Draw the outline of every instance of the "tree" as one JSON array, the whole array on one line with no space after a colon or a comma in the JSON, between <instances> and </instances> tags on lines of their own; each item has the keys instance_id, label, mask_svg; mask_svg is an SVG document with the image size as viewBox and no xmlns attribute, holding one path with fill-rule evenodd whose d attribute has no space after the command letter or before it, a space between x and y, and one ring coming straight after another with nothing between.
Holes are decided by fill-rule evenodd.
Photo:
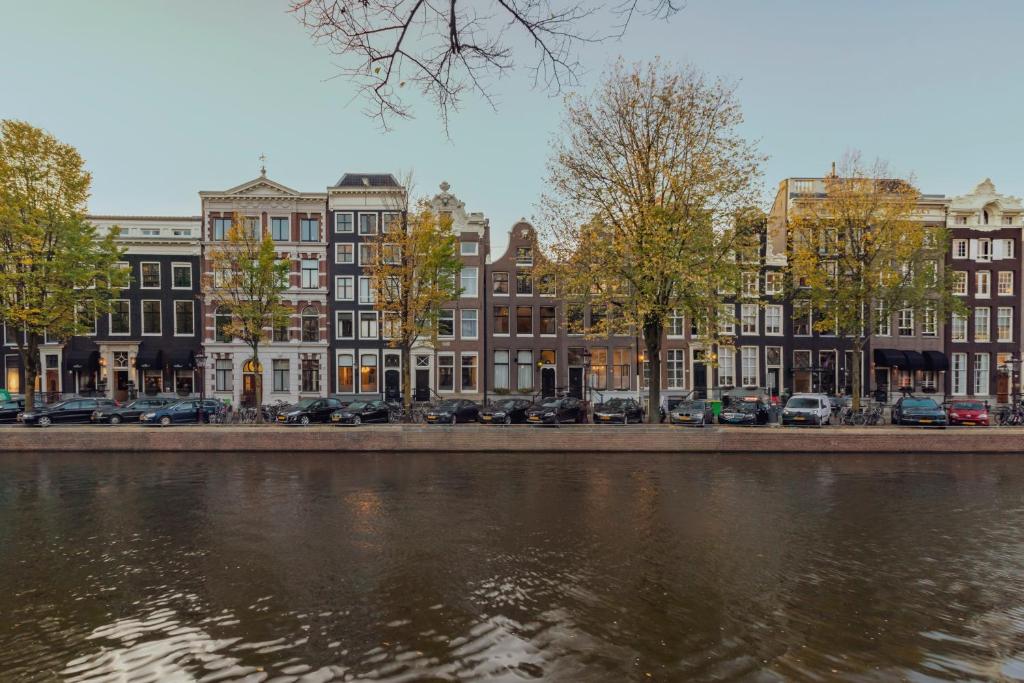
<instances>
[{"instance_id":1,"label":"tree","mask_svg":"<svg viewBox=\"0 0 1024 683\"><path fill-rule=\"evenodd\" d=\"M381 314L383 335L391 347L402 349L402 384L403 404L407 409L411 404L411 348L419 341L427 338L434 347L437 342L437 328L442 304L458 298L462 291L458 283L462 265L459 256L457 239L453 231L451 217L435 212L424 199L411 212L406 205L397 215L401 217L384 227L373 242L375 257L364 269L375 297L375 307Z\"/></svg>"},{"instance_id":2,"label":"tree","mask_svg":"<svg viewBox=\"0 0 1024 683\"><path fill-rule=\"evenodd\" d=\"M91 329L96 316L109 311L109 302L128 281L128 273L116 266L123 253L116 244L117 228L100 237L85 215L91 179L77 150L46 132L22 121L4 120L0 123L0 320L14 330L25 376L26 408L34 405L36 380L41 374L39 346L46 336L63 340Z\"/></svg>"},{"instance_id":3,"label":"tree","mask_svg":"<svg viewBox=\"0 0 1024 683\"><path fill-rule=\"evenodd\" d=\"M509 39L526 38L538 56L531 70L534 84L555 93L576 83L579 66L575 58L576 45L621 36L636 13L666 19L680 10L683 0L617 0L610 8L611 16L578 0L509 0L428 2L423 0L292 0L290 9L317 42L325 43L333 54L343 60L339 75L356 83L367 104L366 115L377 118L385 128L393 117L410 118L411 110L401 93L414 89L435 104L447 129L448 111L457 108L464 91L475 91L493 105L488 83L515 68ZM606 34L586 30L584 23L612 27Z\"/></svg>"},{"instance_id":4,"label":"tree","mask_svg":"<svg viewBox=\"0 0 1024 683\"><path fill-rule=\"evenodd\" d=\"M931 319L936 326L951 311L961 310L952 293L952 274L940 266L946 250L947 231L943 225L928 225L919 214L920 194L910 179L896 177L882 161L867 167L856 152L842 161L840 169L824 178L824 193L797 201L789 223L788 265L791 295L794 300L794 316L812 316L814 330L849 337L853 348L853 408L859 410L862 391L863 351L881 324L889 324L894 311L905 309L914 310L916 319Z\"/></svg>"},{"instance_id":5,"label":"tree","mask_svg":"<svg viewBox=\"0 0 1024 683\"><path fill-rule=\"evenodd\" d=\"M265 337L276 328L288 323L293 309L282 302L282 293L287 289L291 264L286 260L278 260L273 241L269 235L258 234L246 227L241 216L236 214L223 242L214 242L207 251L207 268L212 275L205 277L204 287L210 295L210 304L216 308L224 306L231 312L230 322L218 329L217 333L239 338L251 348L251 361L256 380L254 397L257 408L262 405L263 391L259 348ZM263 422L262 411L257 410L257 422Z\"/></svg>"},{"instance_id":6,"label":"tree","mask_svg":"<svg viewBox=\"0 0 1024 683\"><path fill-rule=\"evenodd\" d=\"M748 221L736 220L742 210L755 204L761 157L735 130L743 119L732 88L720 81L709 82L693 68L672 69L659 62L629 67L620 61L610 70L599 90L589 98L574 96L568 100L562 135L554 141L548 176L549 194L543 198L544 234L552 252L556 282L565 295L581 297L590 305L616 312L617 325L630 327L642 336L650 366L650 420L656 420L654 407L660 403L660 351L667 316L675 309L698 321L708 342L717 334L721 298L736 287L738 272L735 254L752 236Z\"/></svg>"}]
</instances>

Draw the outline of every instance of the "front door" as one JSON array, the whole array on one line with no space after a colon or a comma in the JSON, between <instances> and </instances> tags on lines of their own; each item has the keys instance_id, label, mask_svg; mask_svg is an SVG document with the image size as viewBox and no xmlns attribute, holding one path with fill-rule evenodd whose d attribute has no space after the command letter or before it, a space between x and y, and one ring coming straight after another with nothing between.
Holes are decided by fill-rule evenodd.
<instances>
[{"instance_id":1,"label":"front door","mask_svg":"<svg viewBox=\"0 0 1024 683\"><path fill-rule=\"evenodd\" d=\"M415 376L415 400L419 402L430 401L430 370L423 368L417 368Z\"/></svg>"},{"instance_id":2,"label":"front door","mask_svg":"<svg viewBox=\"0 0 1024 683\"><path fill-rule=\"evenodd\" d=\"M401 396L401 387L400 372L395 369L389 369L385 371L384 381L385 387L385 400L390 401L398 401Z\"/></svg>"},{"instance_id":3,"label":"front door","mask_svg":"<svg viewBox=\"0 0 1024 683\"><path fill-rule=\"evenodd\" d=\"M251 407L255 401L256 387L256 377L255 373L243 373L243 382L241 402L244 407Z\"/></svg>"},{"instance_id":4,"label":"front door","mask_svg":"<svg viewBox=\"0 0 1024 683\"><path fill-rule=\"evenodd\" d=\"M1001 403L1005 403L1009 401L1009 375L1002 373L998 373L996 381L996 388L997 402Z\"/></svg>"},{"instance_id":5,"label":"front door","mask_svg":"<svg viewBox=\"0 0 1024 683\"><path fill-rule=\"evenodd\" d=\"M693 394L694 398L707 398L708 379L707 374L707 368L704 360L705 358L704 351L695 349L693 353Z\"/></svg>"},{"instance_id":6,"label":"front door","mask_svg":"<svg viewBox=\"0 0 1024 683\"><path fill-rule=\"evenodd\" d=\"M766 381L770 396L780 396L780 368L767 368L767 374Z\"/></svg>"},{"instance_id":7,"label":"front door","mask_svg":"<svg viewBox=\"0 0 1024 683\"><path fill-rule=\"evenodd\" d=\"M128 384L129 370L114 370L114 399L119 402L122 402L126 400L128 396Z\"/></svg>"},{"instance_id":8,"label":"front door","mask_svg":"<svg viewBox=\"0 0 1024 683\"><path fill-rule=\"evenodd\" d=\"M555 395L555 384L556 372L554 367L545 367L541 369L541 388L543 397L551 397Z\"/></svg>"},{"instance_id":9,"label":"front door","mask_svg":"<svg viewBox=\"0 0 1024 683\"><path fill-rule=\"evenodd\" d=\"M582 400L583 398L583 367L569 367L569 394L573 397Z\"/></svg>"}]
</instances>

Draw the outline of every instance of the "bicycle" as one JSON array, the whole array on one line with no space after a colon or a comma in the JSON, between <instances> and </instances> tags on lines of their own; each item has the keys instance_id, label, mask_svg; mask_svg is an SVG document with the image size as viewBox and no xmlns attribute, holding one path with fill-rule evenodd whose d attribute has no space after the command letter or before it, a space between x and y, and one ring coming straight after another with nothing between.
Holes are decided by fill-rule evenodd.
<instances>
[{"instance_id":1,"label":"bicycle","mask_svg":"<svg viewBox=\"0 0 1024 683\"><path fill-rule=\"evenodd\" d=\"M265 420L269 422L276 422L278 416L285 407L289 405L284 401L279 399L275 403L266 405L262 407Z\"/></svg>"},{"instance_id":2,"label":"bicycle","mask_svg":"<svg viewBox=\"0 0 1024 683\"><path fill-rule=\"evenodd\" d=\"M422 424L425 420L426 408L414 405L407 409L400 407L396 407L391 410L389 417L389 422L393 424Z\"/></svg>"}]
</instances>

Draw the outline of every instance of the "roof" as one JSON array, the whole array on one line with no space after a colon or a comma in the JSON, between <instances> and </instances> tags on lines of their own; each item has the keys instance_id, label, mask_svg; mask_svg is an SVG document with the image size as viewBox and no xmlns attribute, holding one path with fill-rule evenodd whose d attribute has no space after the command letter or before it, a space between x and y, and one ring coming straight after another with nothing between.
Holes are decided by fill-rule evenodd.
<instances>
[{"instance_id":1,"label":"roof","mask_svg":"<svg viewBox=\"0 0 1024 683\"><path fill-rule=\"evenodd\" d=\"M111 220L134 221L202 221L202 216L155 216L133 215L93 215L91 214L86 217L91 220Z\"/></svg>"},{"instance_id":2,"label":"roof","mask_svg":"<svg viewBox=\"0 0 1024 683\"><path fill-rule=\"evenodd\" d=\"M392 174L388 173L384 174L378 173L345 173L333 187L385 187L400 188L401 186Z\"/></svg>"}]
</instances>

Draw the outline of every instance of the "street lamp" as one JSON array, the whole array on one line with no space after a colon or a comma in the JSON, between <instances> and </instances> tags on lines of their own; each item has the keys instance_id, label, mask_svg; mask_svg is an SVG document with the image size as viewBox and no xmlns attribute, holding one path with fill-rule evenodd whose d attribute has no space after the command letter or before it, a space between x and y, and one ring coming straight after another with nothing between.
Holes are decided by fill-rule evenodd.
<instances>
[{"instance_id":1,"label":"street lamp","mask_svg":"<svg viewBox=\"0 0 1024 683\"><path fill-rule=\"evenodd\" d=\"M200 351L194 355L194 360L198 370L199 370L200 396L201 401L205 399L205 363L207 359L205 354L201 351Z\"/></svg>"},{"instance_id":2,"label":"street lamp","mask_svg":"<svg viewBox=\"0 0 1024 683\"><path fill-rule=\"evenodd\" d=\"M588 414L588 421L592 421L590 413L591 412L590 395L590 373L592 354L588 349L584 348L580 355L583 366L583 398L585 403L585 407Z\"/></svg>"}]
</instances>

